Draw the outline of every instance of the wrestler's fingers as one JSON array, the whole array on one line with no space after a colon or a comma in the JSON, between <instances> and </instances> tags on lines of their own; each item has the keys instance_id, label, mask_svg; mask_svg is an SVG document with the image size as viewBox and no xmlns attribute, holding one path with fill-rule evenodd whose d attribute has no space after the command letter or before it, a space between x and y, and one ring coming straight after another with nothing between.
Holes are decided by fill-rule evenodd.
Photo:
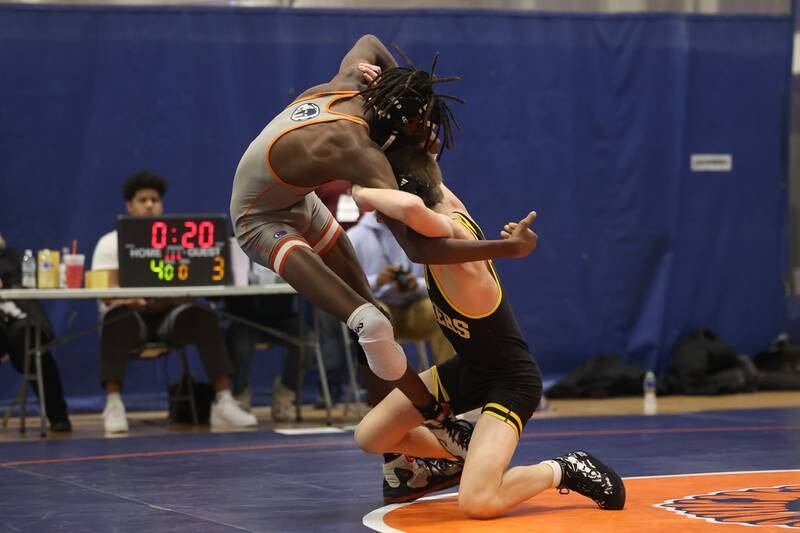
<instances>
[{"instance_id":1,"label":"wrestler's fingers","mask_svg":"<svg viewBox=\"0 0 800 533\"><path fill-rule=\"evenodd\" d=\"M380 66L364 62L362 62L358 64L358 68L362 70L369 70L375 72L379 74L383 71L382 70Z\"/></svg>"},{"instance_id":2,"label":"wrestler's fingers","mask_svg":"<svg viewBox=\"0 0 800 533\"><path fill-rule=\"evenodd\" d=\"M359 71L361 72L365 83L370 84L374 82L381 73L382 71L379 66L366 63L359 63L358 66Z\"/></svg>"},{"instance_id":3,"label":"wrestler's fingers","mask_svg":"<svg viewBox=\"0 0 800 533\"><path fill-rule=\"evenodd\" d=\"M535 211L531 211L526 217L519 222L519 226L524 226L523 229L528 228L533 223L536 218L537 214Z\"/></svg>"}]
</instances>

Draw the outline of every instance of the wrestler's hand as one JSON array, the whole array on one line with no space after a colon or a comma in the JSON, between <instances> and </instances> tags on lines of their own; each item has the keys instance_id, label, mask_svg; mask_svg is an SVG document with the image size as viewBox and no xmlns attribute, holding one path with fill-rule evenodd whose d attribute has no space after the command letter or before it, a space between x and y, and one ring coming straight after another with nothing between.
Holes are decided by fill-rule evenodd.
<instances>
[{"instance_id":1,"label":"wrestler's hand","mask_svg":"<svg viewBox=\"0 0 800 533\"><path fill-rule=\"evenodd\" d=\"M362 78L365 84L370 85L375 81L382 71L381 67L379 66L363 62L358 64L358 70L362 73Z\"/></svg>"},{"instance_id":2,"label":"wrestler's hand","mask_svg":"<svg viewBox=\"0 0 800 533\"><path fill-rule=\"evenodd\" d=\"M353 184L351 188L351 195L354 201L358 207L360 211L365 212L371 212L376 210L360 192L364 189L361 185Z\"/></svg>"},{"instance_id":3,"label":"wrestler's hand","mask_svg":"<svg viewBox=\"0 0 800 533\"><path fill-rule=\"evenodd\" d=\"M515 244L515 249L513 257L522 258L530 254L536 247L538 240L538 235L529 228L536 218L536 212L532 211L523 219L518 222L510 222L506 224L501 232L502 238Z\"/></svg>"}]
</instances>

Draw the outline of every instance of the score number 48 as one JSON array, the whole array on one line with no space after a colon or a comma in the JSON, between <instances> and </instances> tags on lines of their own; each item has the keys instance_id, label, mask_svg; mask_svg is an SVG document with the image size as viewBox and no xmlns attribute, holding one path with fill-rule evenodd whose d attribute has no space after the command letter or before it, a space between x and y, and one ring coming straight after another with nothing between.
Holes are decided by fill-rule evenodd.
<instances>
[{"instance_id":1,"label":"score number 48","mask_svg":"<svg viewBox=\"0 0 800 533\"><path fill-rule=\"evenodd\" d=\"M165 263L164 259L150 259L150 268L151 272L156 273L159 280L168 282L174 280L177 270L177 279L184 282L189 276L189 265L181 262L176 269L174 264L170 263ZM213 273L211 277L211 281L221 281L224 277L224 258L217 256L213 258L214 264L212 267Z\"/></svg>"}]
</instances>

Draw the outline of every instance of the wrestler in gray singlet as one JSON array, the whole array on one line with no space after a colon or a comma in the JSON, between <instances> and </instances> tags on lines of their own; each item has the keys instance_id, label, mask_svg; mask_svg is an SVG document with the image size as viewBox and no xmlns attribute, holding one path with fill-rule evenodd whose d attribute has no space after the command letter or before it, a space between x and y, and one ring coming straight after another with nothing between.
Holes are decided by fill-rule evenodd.
<instances>
[{"instance_id":1,"label":"wrestler in gray singlet","mask_svg":"<svg viewBox=\"0 0 800 533\"><path fill-rule=\"evenodd\" d=\"M295 101L271 121L252 142L241 159L234 178L230 210L236 237L243 250L256 262L270 268L280 275L286 256L296 246L310 247L318 254L325 253L334 243L343 229L314 192L315 187L298 187L281 180L270 164L269 152L276 141L288 132L307 125L340 120L346 120L367 126L364 120L355 116L330 110L336 102L357 95L356 91L330 91L309 96Z\"/></svg>"}]
</instances>

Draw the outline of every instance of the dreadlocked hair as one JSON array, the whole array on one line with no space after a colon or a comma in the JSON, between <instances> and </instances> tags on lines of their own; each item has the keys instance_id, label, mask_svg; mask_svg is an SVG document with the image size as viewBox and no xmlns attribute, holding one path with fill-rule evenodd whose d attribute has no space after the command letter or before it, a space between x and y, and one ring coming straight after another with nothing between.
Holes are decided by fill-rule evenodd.
<instances>
[{"instance_id":1,"label":"dreadlocked hair","mask_svg":"<svg viewBox=\"0 0 800 533\"><path fill-rule=\"evenodd\" d=\"M450 95L435 93L433 85L460 80L459 76L437 77L435 71L439 56L438 51L435 56L429 73L417 68L410 59L397 45L393 44L395 49L409 66L389 69L380 74L371 86L359 93L364 99L364 110L374 109L377 119L389 119L392 113L398 113L405 102L406 108L399 113L402 123L394 122L392 129L396 130L407 122L406 114L409 102L419 104L420 113L413 113L412 116L421 116L420 124L423 129L426 150L441 137L444 148L451 148L455 145L452 127L460 128L454 114L447 104L447 100L464 103L463 99Z\"/></svg>"}]
</instances>

